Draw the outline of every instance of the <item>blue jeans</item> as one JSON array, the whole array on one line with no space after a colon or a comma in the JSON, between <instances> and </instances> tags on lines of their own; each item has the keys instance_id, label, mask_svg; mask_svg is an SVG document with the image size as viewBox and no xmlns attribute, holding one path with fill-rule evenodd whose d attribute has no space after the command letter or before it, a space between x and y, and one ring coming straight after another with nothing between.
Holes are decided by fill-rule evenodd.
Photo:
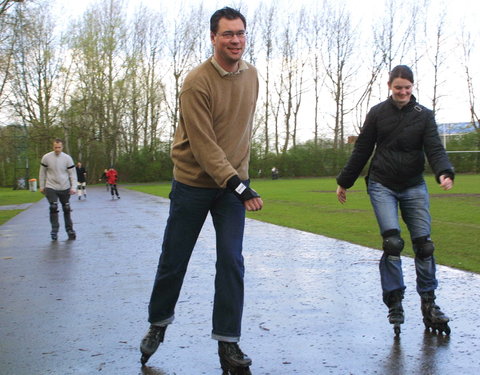
<instances>
[{"instance_id":1,"label":"blue jeans","mask_svg":"<svg viewBox=\"0 0 480 375\"><path fill-rule=\"evenodd\" d=\"M429 238L431 230L431 217L429 211L429 195L425 182L398 192L390 189L370 179L368 185L368 192L379 226L381 234L393 229L400 231L398 209L400 209L401 215L410 233L411 240L426 236ZM379 265L384 302L389 293L395 290L405 290L405 286L403 277L401 257L383 254ZM424 258L415 256L416 282L417 293L422 293L435 290L438 284L435 274L436 270L434 255ZM416 248L414 244L413 248L416 255Z\"/></svg>"},{"instance_id":2,"label":"blue jeans","mask_svg":"<svg viewBox=\"0 0 480 375\"><path fill-rule=\"evenodd\" d=\"M200 232L209 212L211 213L216 235L216 264L215 291L212 322L213 326L212 338L222 341L238 342L240 338L244 296L244 260L242 254L242 250L245 219L245 209L243 203L231 192L223 189L191 187L174 180L172 184L170 209L164 236L161 254L149 306L149 323L156 325L166 325L172 322L174 318L174 311L180 292L190 257Z\"/></svg>"}]
</instances>

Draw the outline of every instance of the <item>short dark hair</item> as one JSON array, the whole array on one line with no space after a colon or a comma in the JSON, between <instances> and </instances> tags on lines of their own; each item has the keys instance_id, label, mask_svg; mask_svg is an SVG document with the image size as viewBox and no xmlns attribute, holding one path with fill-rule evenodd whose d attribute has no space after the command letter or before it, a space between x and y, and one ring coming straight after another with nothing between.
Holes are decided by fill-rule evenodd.
<instances>
[{"instance_id":1,"label":"short dark hair","mask_svg":"<svg viewBox=\"0 0 480 375\"><path fill-rule=\"evenodd\" d=\"M391 72L389 74L389 78L388 82L390 85L393 81L393 80L397 78L401 78L405 79L409 81L413 84L414 82L414 76L412 70L406 65L397 65L397 66L393 68Z\"/></svg>"},{"instance_id":2,"label":"short dark hair","mask_svg":"<svg viewBox=\"0 0 480 375\"><path fill-rule=\"evenodd\" d=\"M58 138L55 138L53 142L54 143L62 143L63 144L64 143L62 139Z\"/></svg>"},{"instance_id":3,"label":"short dark hair","mask_svg":"<svg viewBox=\"0 0 480 375\"><path fill-rule=\"evenodd\" d=\"M246 20L245 18L239 11L229 7L225 7L223 8L218 10L211 16L210 23L210 31L215 34L218 30L218 25L221 18L225 18L229 20L232 20L240 18L241 19L243 23L245 28L246 28Z\"/></svg>"}]
</instances>

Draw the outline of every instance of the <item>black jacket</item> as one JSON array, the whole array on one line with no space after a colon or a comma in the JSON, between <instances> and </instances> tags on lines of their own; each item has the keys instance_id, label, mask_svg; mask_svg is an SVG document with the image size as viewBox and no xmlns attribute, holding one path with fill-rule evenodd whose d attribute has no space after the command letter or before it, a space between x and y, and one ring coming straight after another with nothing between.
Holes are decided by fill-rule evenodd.
<instances>
[{"instance_id":1,"label":"black jacket","mask_svg":"<svg viewBox=\"0 0 480 375\"><path fill-rule=\"evenodd\" d=\"M417 185L422 182L426 156L438 183L440 175L446 175L454 179L454 171L439 137L433 112L417 103L413 94L409 103L400 109L394 104L391 97L370 109L356 143L350 159L337 177L337 184L347 189L353 185L376 148L368 174L371 179L393 190L398 191ZM400 130L395 130L398 126Z\"/></svg>"}]
</instances>

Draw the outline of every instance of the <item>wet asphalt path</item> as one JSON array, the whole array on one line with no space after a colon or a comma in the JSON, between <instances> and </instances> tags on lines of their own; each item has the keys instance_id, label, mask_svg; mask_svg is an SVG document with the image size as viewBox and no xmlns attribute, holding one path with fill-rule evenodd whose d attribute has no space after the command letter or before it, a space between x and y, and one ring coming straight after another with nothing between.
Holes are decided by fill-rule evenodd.
<instances>
[{"instance_id":1,"label":"wet asphalt path","mask_svg":"<svg viewBox=\"0 0 480 375\"><path fill-rule=\"evenodd\" d=\"M167 330L166 341L143 369L140 364L139 342L147 328L147 306L158 259L164 227L168 212L168 200L120 188L121 199L112 201L103 187L88 187L88 200L80 201L72 197L73 219L78 240L68 241L63 231L55 243L49 239L48 204L43 199L0 227L0 375L88 374L221 375L215 341L210 339L215 253L214 231L208 219L194 251L176 311L176 321ZM396 340L386 317L387 311L381 300L378 270L379 251L308 233L248 220L245 239L246 293L241 348L253 358L253 375L386 374L429 374L433 375L478 374L480 367L480 322L478 318L480 275L440 266L438 272L440 283L437 302L451 318L452 336L446 337L424 332L419 301L414 285L413 259L404 258L404 271L408 289L404 303L406 318L400 340Z\"/></svg>"}]
</instances>

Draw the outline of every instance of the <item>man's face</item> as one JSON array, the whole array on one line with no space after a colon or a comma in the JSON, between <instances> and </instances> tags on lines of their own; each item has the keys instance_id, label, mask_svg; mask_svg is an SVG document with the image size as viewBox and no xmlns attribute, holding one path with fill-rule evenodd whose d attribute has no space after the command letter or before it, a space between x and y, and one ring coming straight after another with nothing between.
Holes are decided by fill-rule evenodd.
<instances>
[{"instance_id":1,"label":"man's face","mask_svg":"<svg viewBox=\"0 0 480 375\"><path fill-rule=\"evenodd\" d=\"M244 52L246 43L246 33L243 21L239 18L233 20L229 20L225 18L221 18L219 21L217 33L211 33L211 39L214 50L214 55L216 60L225 70L230 72L238 70L238 62L241 58Z\"/></svg>"},{"instance_id":2,"label":"man's face","mask_svg":"<svg viewBox=\"0 0 480 375\"><path fill-rule=\"evenodd\" d=\"M60 142L54 142L53 145L53 149L56 155L58 155L62 152L63 148L63 144Z\"/></svg>"}]
</instances>

